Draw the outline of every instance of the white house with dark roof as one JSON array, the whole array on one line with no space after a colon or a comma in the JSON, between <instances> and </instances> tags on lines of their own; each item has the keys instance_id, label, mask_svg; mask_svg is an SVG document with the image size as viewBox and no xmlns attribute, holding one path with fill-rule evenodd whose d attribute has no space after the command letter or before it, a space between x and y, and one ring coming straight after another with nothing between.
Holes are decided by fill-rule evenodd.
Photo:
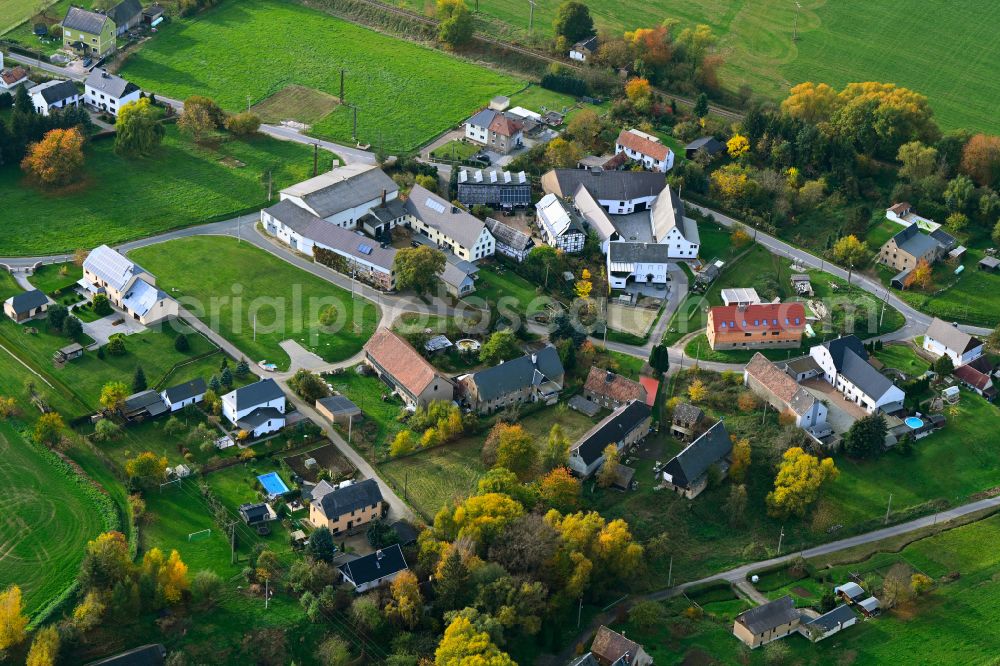
<instances>
[{"instance_id":1,"label":"white house with dark roof","mask_svg":"<svg viewBox=\"0 0 1000 666\"><path fill-rule=\"evenodd\" d=\"M880 411L892 413L901 409L906 394L887 377L883 375L870 364L868 354L858 336L851 335L837 338L812 347L809 353L822 370L824 380L845 396L845 400L854 402L870 414Z\"/></svg>"},{"instance_id":2,"label":"white house with dark roof","mask_svg":"<svg viewBox=\"0 0 1000 666\"><path fill-rule=\"evenodd\" d=\"M653 241L659 244L669 246L670 258L691 260L697 257L700 247L700 238L696 222L689 218L685 217L683 203L680 198L672 188L667 187L657 198L653 204L650 217Z\"/></svg>"},{"instance_id":3,"label":"white house with dark roof","mask_svg":"<svg viewBox=\"0 0 1000 666\"><path fill-rule=\"evenodd\" d=\"M583 251L586 235L582 222L576 213L553 194L546 194L536 205L536 217L539 228L546 243L567 253L577 253Z\"/></svg>"},{"instance_id":4,"label":"white house with dark roof","mask_svg":"<svg viewBox=\"0 0 1000 666\"><path fill-rule=\"evenodd\" d=\"M375 165L349 164L319 175L281 190L280 200L289 200L327 222L348 229L356 228L359 220L377 206L398 197L399 188L391 178Z\"/></svg>"},{"instance_id":5,"label":"white house with dark roof","mask_svg":"<svg viewBox=\"0 0 1000 666\"><path fill-rule=\"evenodd\" d=\"M570 59L579 62L585 62L595 54L596 54L599 47L598 36L592 36L581 40L573 45L568 54Z\"/></svg>"},{"instance_id":6,"label":"white house with dark roof","mask_svg":"<svg viewBox=\"0 0 1000 666\"><path fill-rule=\"evenodd\" d=\"M984 345L983 341L963 331L956 326L934 317L924 336L923 349L939 357L946 355L951 359L953 364L956 368L969 363L982 356L984 351Z\"/></svg>"},{"instance_id":7,"label":"white house with dark roof","mask_svg":"<svg viewBox=\"0 0 1000 666\"><path fill-rule=\"evenodd\" d=\"M13 295L4 301L4 313L12 320L17 323L21 323L43 315L51 302L44 292L36 288Z\"/></svg>"},{"instance_id":8,"label":"white house with dark roof","mask_svg":"<svg viewBox=\"0 0 1000 666\"><path fill-rule=\"evenodd\" d=\"M328 222L287 199L261 211L261 221L266 231L296 251L312 257L317 257L317 249L332 253L341 259L331 267L347 275L351 275L384 290L395 289L393 266L396 250L358 233Z\"/></svg>"},{"instance_id":9,"label":"white house with dark roof","mask_svg":"<svg viewBox=\"0 0 1000 666\"><path fill-rule=\"evenodd\" d=\"M629 282L648 284L667 284L671 256L669 246L652 243L609 242L606 257L608 281L612 289L624 289Z\"/></svg>"},{"instance_id":10,"label":"white house with dark roof","mask_svg":"<svg viewBox=\"0 0 1000 666\"><path fill-rule=\"evenodd\" d=\"M419 185L414 185L406 201L407 212L406 225L442 249L446 250L467 261L475 261L493 255L495 251L495 239L483 222L466 211Z\"/></svg>"},{"instance_id":11,"label":"white house with dark roof","mask_svg":"<svg viewBox=\"0 0 1000 666\"><path fill-rule=\"evenodd\" d=\"M268 378L232 391L221 397L223 415L235 426L252 434L254 438L279 430L285 426L286 397L274 379Z\"/></svg>"},{"instance_id":12,"label":"white house with dark roof","mask_svg":"<svg viewBox=\"0 0 1000 666\"><path fill-rule=\"evenodd\" d=\"M65 108L71 106L78 106L82 98L75 84L71 81L59 80L53 80L33 86L28 91L32 104L37 112L44 116L49 116L51 111Z\"/></svg>"},{"instance_id":13,"label":"white house with dark roof","mask_svg":"<svg viewBox=\"0 0 1000 666\"><path fill-rule=\"evenodd\" d=\"M561 199L575 197L579 185L585 187L592 197L609 213L615 215L622 215L649 209L659 194L667 186L663 173L647 172L617 171L574 169L554 169L543 175L541 179L542 188L547 193L553 193Z\"/></svg>"},{"instance_id":14,"label":"white house with dark roof","mask_svg":"<svg viewBox=\"0 0 1000 666\"><path fill-rule=\"evenodd\" d=\"M108 73L105 69L93 70L85 82L84 102L95 109L117 116L120 109L126 104L138 101L143 92L136 86L122 77Z\"/></svg>"},{"instance_id":15,"label":"white house with dark roof","mask_svg":"<svg viewBox=\"0 0 1000 666\"><path fill-rule=\"evenodd\" d=\"M202 401L207 389L205 381L201 378L196 379L177 385L168 388L161 392L161 397L171 412L178 411L189 405L193 405Z\"/></svg>"},{"instance_id":16,"label":"white house with dark roof","mask_svg":"<svg viewBox=\"0 0 1000 666\"><path fill-rule=\"evenodd\" d=\"M633 400L614 411L593 427L570 447L569 469L578 476L586 478L598 471L604 462L604 449L609 445L614 445L619 452L626 451L645 438L651 429L652 415L651 409L643 400Z\"/></svg>"},{"instance_id":17,"label":"white house with dark roof","mask_svg":"<svg viewBox=\"0 0 1000 666\"><path fill-rule=\"evenodd\" d=\"M84 262L82 279L78 282L92 297L97 294L105 294L111 303L124 311L142 324L149 325L178 315L178 303L156 286L156 278L140 266L106 245L102 245L90 252Z\"/></svg>"},{"instance_id":18,"label":"white house with dark roof","mask_svg":"<svg viewBox=\"0 0 1000 666\"><path fill-rule=\"evenodd\" d=\"M531 205L531 184L524 171L513 173L496 168L484 169L471 169L463 167L459 171L457 181L457 198L465 206L482 205L506 209Z\"/></svg>"},{"instance_id":19,"label":"white house with dark roof","mask_svg":"<svg viewBox=\"0 0 1000 666\"><path fill-rule=\"evenodd\" d=\"M636 129L621 130L616 142L615 151L617 155L623 153L630 159L641 164L648 170L664 173L672 168L674 163L674 153L669 147L662 143L658 137Z\"/></svg>"},{"instance_id":20,"label":"white house with dark roof","mask_svg":"<svg viewBox=\"0 0 1000 666\"><path fill-rule=\"evenodd\" d=\"M722 477L728 471L729 459L733 444L723 422L719 421L664 465L660 471L663 486L674 491L688 499L693 499L707 487L709 470L714 466Z\"/></svg>"},{"instance_id":21,"label":"white house with dark roof","mask_svg":"<svg viewBox=\"0 0 1000 666\"><path fill-rule=\"evenodd\" d=\"M511 258L522 263L535 245L531 236L499 220L487 217L485 221L486 227L495 238L495 251Z\"/></svg>"},{"instance_id":22,"label":"white house with dark roof","mask_svg":"<svg viewBox=\"0 0 1000 666\"><path fill-rule=\"evenodd\" d=\"M478 112L465 122L465 138L502 154L506 154L523 144L523 121L507 113L488 108Z\"/></svg>"},{"instance_id":23,"label":"white house with dark roof","mask_svg":"<svg viewBox=\"0 0 1000 666\"><path fill-rule=\"evenodd\" d=\"M391 583L399 574L409 569L399 543L389 547L378 550L374 553L348 561L338 567L345 581L355 588L356 593L361 593Z\"/></svg>"}]
</instances>

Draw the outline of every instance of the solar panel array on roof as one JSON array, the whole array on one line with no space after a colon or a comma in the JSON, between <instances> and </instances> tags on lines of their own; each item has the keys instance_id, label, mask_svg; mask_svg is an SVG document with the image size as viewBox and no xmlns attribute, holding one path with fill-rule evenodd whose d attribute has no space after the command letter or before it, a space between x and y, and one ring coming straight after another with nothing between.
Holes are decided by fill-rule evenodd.
<instances>
[{"instance_id":1,"label":"solar panel array on roof","mask_svg":"<svg viewBox=\"0 0 1000 666\"><path fill-rule=\"evenodd\" d=\"M434 210L439 213L445 213L445 206L441 203L431 198L427 198L426 202L426 206Z\"/></svg>"}]
</instances>

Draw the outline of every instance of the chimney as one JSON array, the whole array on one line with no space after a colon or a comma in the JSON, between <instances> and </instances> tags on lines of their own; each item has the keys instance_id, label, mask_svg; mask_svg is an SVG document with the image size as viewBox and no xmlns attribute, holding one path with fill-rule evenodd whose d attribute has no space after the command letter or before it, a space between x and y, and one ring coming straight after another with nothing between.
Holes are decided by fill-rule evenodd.
<instances>
[{"instance_id":1,"label":"chimney","mask_svg":"<svg viewBox=\"0 0 1000 666\"><path fill-rule=\"evenodd\" d=\"M387 190L383 188L381 198L381 203L385 205L387 198Z\"/></svg>"},{"instance_id":2,"label":"chimney","mask_svg":"<svg viewBox=\"0 0 1000 666\"><path fill-rule=\"evenodd\" d=\"M606 382L611 383L613 380L613 374L609 369L606 373Z\"/></svg>"},{"instance_id":3,"label":"chimney","mask_svg":"<svg viewBox=\"0 0 1000 666\"><path fill-rule=\"evenodd\" d=\"M532 353L531 358L532 364L535 365L537 364L537 355L536 353Z\"/></svg>"}]
</instances>

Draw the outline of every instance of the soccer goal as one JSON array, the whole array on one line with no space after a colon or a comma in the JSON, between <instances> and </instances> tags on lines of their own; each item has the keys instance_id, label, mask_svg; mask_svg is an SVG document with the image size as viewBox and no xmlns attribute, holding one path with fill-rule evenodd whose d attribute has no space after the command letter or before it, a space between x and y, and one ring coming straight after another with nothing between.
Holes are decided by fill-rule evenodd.
<instances>
[{"instance_id":1,"label":"soccer goal","mask_svg":"<svg viewBox=\"0 0 1000 666\"><path fill-rule=\"evenodd\" d=\"M180 478L174 478L176 479L159 484L159 491L161 495L165 489L175 489L180 487L182 479Z\"/></svg>"},{"instance_id":2,"label":"soccer goal","mask_svg":"<svg viewBox=\"0 0 1000 666\"><path fill-rule=\"evenodd\" d=\"M211 533L211 529L205 529L195 532L189 533L188 537L188 541L191 542L200 541L208 538Z\"/></svg>"}]
</instances>

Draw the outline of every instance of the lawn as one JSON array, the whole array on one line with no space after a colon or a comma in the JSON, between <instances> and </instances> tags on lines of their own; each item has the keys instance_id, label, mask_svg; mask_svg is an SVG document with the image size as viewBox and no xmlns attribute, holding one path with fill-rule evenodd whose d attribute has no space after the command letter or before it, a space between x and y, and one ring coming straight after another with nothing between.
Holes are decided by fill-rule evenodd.
<instances>
[{"instance_id":1,"label":"lawn","mask_svg":"<svg viewBox=\"0 0 1000 666\"><path fill-rule=\"evenodd\" d=\"M527 280L501 264L481 266L477 275L476 292L466 299L473 305L482 305L483 299L491 304L502 304L501 313L510 312L521 315L541 312L545 312L545 306L553 300L550 296L536 293L536 286Z\"/></svg>"},{"instance_id":2,"label":"lawn","mask_svg":"<svg viewBox=\"0 0 1000 666\"><path fill-rule=\"evenodd\" d=\"M1000 16L1000 6L968 0L953 3L898 0L873 3L862 0L804 0L798 4L781 0L714 0L636 1L594 0L587 3L598 28L617 32L658 26L664 19L679 19L685 27L701 23L709 25L720 38L719 48L726 58L720 76L723 85L733 90L747 82L756 92L775 99L784 98L790 86L805 80L826 82L839 87L850 81L890 81L926 94L938 118L946 128L964 127L996 133L1000 128L1000 117L995 112L1000 93L1000 80L995 76L994 65L1000 57L1000 41L992 38L992 26ZM495 0L480 5L484 18L506 23L520 38L527 35L528 14L520 0ZM559 1L548 0L534 7L535 32L550 35ZM431 13L434 5L423 0L404 0L403 7ZM890 24L898 40L884 39L884 29ZM792 38L797 27L798 42Z\"/></svg>"},{"instance_id":3,"label":"lawn","mask_svg":"<svg viewBox=\"0 0 1000 666\"><path fill-rule=\"evenodd\" d=\"M263 121L267 123L277 124L287 120L295 120L299 122L310 124L317 122L336 109L339 101L335 96L310 88L294 84L290 84L252 107L252 111L260 116Z\"/></svg>"},{"instance_id":4,"label":"lawn","mask_svg":"<svg viewBox=\"0 0 1000 666\"><path fill-rule=\"evenodd\" d=\"M404 426L396 419L403 408L403 402L394 395L383 399L390 391L378 377L360 375L351 368L336 374L324 376L328 383L332 385L334 390L349 398L362 410L363 419L354 424L351 444L368 459L372 459L372 445L376 455L379 459L388 453L388 447L392 439ZM373 423L372 432L368 433L368 423Z\"/></svg>"},{"instance_id":5,"label":"lawn","mask_svg":"<svg viewBox=\"0 0 1000 666\"><path fill-rule=\"evenodd\" d=\"M65 289L72 286L82 278L82 269L71 262L53 264L46 264L37 269L29 278L30 283L36 288L49 295L60 293Z\"/></svg>"},{"instance_id":6,"label":"lawn","mask_svg":"<svg viewBox=\"0 0 1000 666\"><path fill-rule=\"evenodd\" d=\"M447 129L457 125L497 94L512 94L524 86L520 80L427 47L390 37L299 5L271 0L230 0L191 19L176 19L126 62L122 74L144 89L181 99L193 94L210 95L229 111L244 110L249 96L252 103L260 103L292 82L336 96L340 95L340 69L346 70L344 102L357 108L357 134L359 141L390 151L410 151ZM313 135L352 144L353 110L343 105L312 126ZM266 44L267 58L261 61L261 47Z\"/></svg>"},{"instance_id":7,"label":"lawn","mask_svg":"<svg viewBox=\"0 0 1000 666\"><path fill-rule=\"evenodd\" d=\"M59 192L42 191L23 182L23 174L16 165L0 166L0 197L7 209L22 213L21 224L7 225L0 239L0 256L32 256L92 248L104 242L111 245L177 228L222 219L267 204L267 173L272 177L274 191L312 175L312 151L308 146L261 137L246 141L230 140L214 148L202 148L180 136L175 126L169 125L163 143L150 158L127 159L114 154L111 140L92 141L85 151L86 181Z\"/></svg>"},{"instance_id":8,"label":"lawn","mask_svg":"<svg viewBox=\"0 0 1000 666\"><path fill-rule=\"evenodd\" d=\"M358 352L374 331L378 316L374 305L362 298L352 299L347 291L297 268L261 249L223 237L192 237L132 251L129 256L157 276L159 285L172 290L206 323L248 355L252 363L265 358L285 370L290 359L278 343L292 338L330 362L346 359ZM322 326L319 315L328 307L334 307L338 314L337 323L330 327Z\"/></svg>"},{"instance_id":9,"label":"lawn","mask_svg":"<svg viewBox=\"0 0 1000 666\"><path fill-rule=\"evenodd\" d=\"M75 580L86 542L105 530L117 528L106 506L103 514L97 499L101 495L51 452L37 448L25 441L10 424L4 423L0 425L0 485L4 490L0 503L0 554L3 564L0 568L0 590L15 583L21 587L26 612L31 615L60 593Z\"/></svg>"},{"instance_id":10,"label":"lawn","mask_svg":"<svg viewBox=\"0 0 1000 666\"><path fill-rule=\"evenodd\" d=\"M919 356L909 345L904 343L886 345L883 349L876 352L875 357L887 366L901 371L910 376L919 377L930 368L930 363Z\"/></svg>"},{"instance_id":11,"label":"lawn","mask_svg":"<svg viewBox=\"0 0 1000 666\"><path fill-rule=\"evenodd\" d=\"M480 454L488 429L479 434L463 438L456 442L382 464L379 469L380 473L404 499L429 521L438 510L450 502L463 499L473 491L479 478L486 470L482 464ZM534 438L537 445L543 447L552 424L559 423L570 441L574 442L596 422L564 405L538 411L517 421Z\"/></svg>"},{"instance_id":12,"label":"lawn","mask_svg":"<svg viewBox=\"0 0 1000 666\"><path fill-rule=\"evenodd\" d=\"M456 161L468 160L480 150L480 146L473 143L459 140L451 140L431 152L431 157L437 159L444 159Z\"/></svg>"},{"instance_id":13,"label":"lawn","mask_svg":"<svg viewBox=\"0 0 1000 666\"><path fill-rule=\"evenodd\" d=\"M61 46L62 40L51 40L51 44L41 43L32 31L32 19L38 14L41 7L46 7L46 17L49 21L62 19L71 3L88 8L92 7L93 3L86 0L74 2L70 0L44 0L40 2L35 2L31 0L0 0L0 33L4 38L19 41L29 47L43 47L46 52L54 52L56 45Z\"/></svg>"}]
</instances>

